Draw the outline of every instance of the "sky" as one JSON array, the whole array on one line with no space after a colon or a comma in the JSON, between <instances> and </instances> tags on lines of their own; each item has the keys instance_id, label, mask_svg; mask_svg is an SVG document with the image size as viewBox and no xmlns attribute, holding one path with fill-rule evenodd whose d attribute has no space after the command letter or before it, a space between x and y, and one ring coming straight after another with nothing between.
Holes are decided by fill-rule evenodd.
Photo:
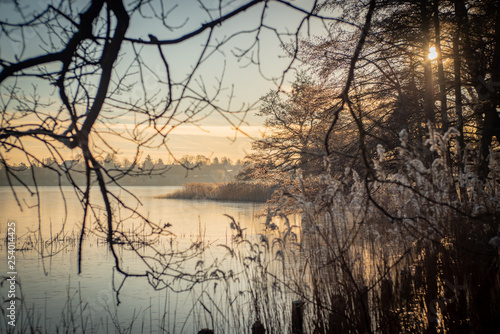
<instances>
[{"instance_id":1,"label":"sky","mask_svg":"<svg viewBox=\"0 0 500 334\"><path fill-rule=\"evenodd\" d=\"M246 57L235 57L238 53L252 46L256 38L255 33L245 33L238 35L203 61L192 81L193 95L204 89L217 105L235 111L245 111L224 114L217 112L210 106L205 106L191 119L189 101L179 104L175 118L177 123L156 125L168 132L166 144L171 152L179 159L184 155L227 156L234 160L243 158L251 149L251 141L262 136L266 131L263 126L264 119L255 115L258 110L258 100L271 89L276 89L278 83L283 83L282 89L287 90L295 72L291 70L283 82L279 80L291 60L284 52L272 30L263 30L258 37L260 44L252 48ZM161 40L177 37L196 29L210 18L198 1L169 1L163 3L171 9L165 21L168 26L162 25L160 20L153 17L160 12L159 2L153 2L151 7L146 7L141 15L133 16L126 37L149 40L149 33ZM115 70L115 77L128 73L135 82L124 80L120 84L130 84L130 89L119 96L123 99L137 101L144 97L144 92L160 105L165 96L166 71L156 46L137 47L144 65L140 71L134 64L135 54L133 49L125 43ZM96 125L96 129L104 130L103 136L109 145L99 144L99 139L95 138L96 152L104 154L112 148L120 158L130 158L137 150L129 141L105 133L110 130L125 134L133 128L133 124L141 121L140 115L116 110L108 106L102 115L112 118ZM172 78L178 82L184 82L196 63L205 42L206 33L185 42L161 48L169 64ZM8 38L0 31L0 55L1 59L14 60L15 56L25 59L41 53L48 43L48 37L41 27L39 30L29 29ZM215 30L211 46L239 31L250 31L259 25L263 6L259 5L226 22ZM265 23L282 33L295 31L303 14L284 6L271 3L266 13ZM27 91L33 91L35 86L42 102L56 101L58 97L57 91L50 85L43 84L32 78L24 78L17 84ZM12 0L1 0L0 5L0 19L14 23L21 18ZM142 156L149 154L155 159L168 160L169 153L164 145L157 148L140 147ZM26 1L19 1L27 13L38 12L46 7L50 0ZM309 31L312 36L324 33L324 26L313 21L308 30L302 29L304 37ZM48 154L40 143L28 139L25 144L40 155ZM225 1L227 12L248 1ZM219 1L202 1L206 8L217 9ZM12 151L8 155L11 162L19 161L23 156ZM73 1L74 8L85 8L86 1ZM311 1L295 1L304 8L309 10ZM50 43L56 46L64 41L51 36ZM153 134L155 130L141 127L144 136ZM46 107L47 113L53 112L54 104ZM139 73L142 78L143 86L137 83ZM222 88L215 97L220 79ZM257 59L261 62L259 67L251 62ZM210 11L212 16L218 15L217 11ZM51 64L47 67L56 66L60 64ZM5 89L1 92L5 99ZM72 155L79 152L68 152Z\"/></svg>"}]
</instances>

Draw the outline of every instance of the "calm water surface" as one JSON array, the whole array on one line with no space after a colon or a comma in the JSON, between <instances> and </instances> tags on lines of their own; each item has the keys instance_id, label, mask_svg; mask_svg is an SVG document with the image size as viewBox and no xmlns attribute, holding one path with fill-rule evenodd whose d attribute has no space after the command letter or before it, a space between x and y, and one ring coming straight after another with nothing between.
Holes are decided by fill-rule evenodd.
<instances>
[{"instance_id":1,"label":"calm water surface","mask_svg":"<svg viewBox=\"0 0 500 334\"><path fill-rule=\"evenodd\" d=\"M120 295L120 305L116 307L116 297L113 291L113 260L107 246L96 242L96 238L89 238L83 248L82 275L77 273L77 247L69 247L50 257L44 258L36 251L16 251L16 262L17 276L24 300L23 309L17 316L19 322L31 310L42 328L53 328L72 312L82 314L81 305L85 305L83 313L91 315L85 317L86 324L82 322L80 327L91 328L90 323L102 322L99 332L114 332L117 326L114 322L125 326L136 317L135 327L143 330L130 332L159 332L161 327L166 325L173 332L196 332L200 325L206 320L191 307L197 297L195 291L182 294L173 293L167 290L155 291L144 278L127 279ZM112 189L124 201L155 222L172 224L171 231L177 235L176 241L182 249L202 233L205 241L213 245L209 253L211 260L224 256L224 249L215 245L230 243L231 235L229 220L224 214L232 216L250 233L257 233L262 227L263 218L256 218L256 213L261 213L265 206L261 204L179 200L175 199L159 199L154 196L174 191L180 187L127 187L139 199L140 204L124 191L117 188ZM43 239L56 234L63 226L66 236L81 226L83 212L80 202L71 187L40 187L40 206L36 196L31 196L24 188L16 187L17 200L9 187L0 187L0 235L5 236L7 221L15 221L18 237L26 238L40 226ZM0 246L0 275L7 275L7 247L3 241ZM2 308L7 295L7 283L0 287ZM100 203L98 190L91 193L96 203ZM115 275L115 285L122 283L119 275ZM121 216L125 218L129 214L122 210ZM132 224L139 224L140 220L136 219Z\"/></svg>"}]
</instances>

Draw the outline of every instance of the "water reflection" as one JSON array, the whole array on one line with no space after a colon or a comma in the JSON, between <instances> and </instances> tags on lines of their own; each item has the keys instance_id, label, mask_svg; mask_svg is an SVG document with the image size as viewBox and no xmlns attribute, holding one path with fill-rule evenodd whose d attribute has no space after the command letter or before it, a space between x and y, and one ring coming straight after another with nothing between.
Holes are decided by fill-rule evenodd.
<instances>
[{"instance_id":1,"label":"water reflection","mask_svg":"<svg viewBox=\"0 0 500 334\"><path fill-rule=\"evenodd\" d=\"M0 209L2 216L0 235L5 235L7 220L15 221L19 240L16 256L19 282L22 290L25 317L29 307L40 327L47 329L61 323L62 319L72 313L91 314L85 317L86 325L82 323L79 327L96 328L105 332L119 325L124 326L136 317L136 326L144 326L153 332L160 332L162 327L173 329L177 333L181 327L187 332L192 331L196 316L193 306L197 300L199 291L192 291L182 294L172 294L169 289L155 291L145 278L128 278L120 291L120 306L116 306L117 301L115 291L123 279L113 271L114 260L106 244L97 237L89 235L84 244L82 262L82 273L77 275L77 234L81 225L83 214L81 202L71 187L39 187L40 197L32 196L22 188L16 188L17 202L10 188L0 186ZM133 196L118 188L112 189L124 202L136 208L143 215L163 226L167 225L176 236L175 240L181 248L202 236L204 243L213 245L201 260L208 262L215 260L221 261L228 252L217 244L231 244L231 232L226 214L234 217L249 234L258 232L263 224L255 215L264 209L264 205L205 201L192 201L173 199L158 199L154 197L173 191L179 187L130 187L129 189L141 202L136 206ZM53 238L64 226L64 231L60 236L62 245L56 243L55 248L48 244L31 250L20 250L26 240L36 241L41 235L35 232L39 228L43 239ZM122 218L128 218L123 228L134 228L142 220L122 211L116 213ZM119 255L129 269L136 266L134 254L121 251ZM97 189L90 194L97 206L101 203ZM200 259L185 264L186 270L194 269ZM3 243L0 249L3 258L8 253ZM54 256L43 258L50 250L58 252ZM2 297L6 296L5 283L0 289ZM2 262L0 268L2 273L6 272L6 263ZM97 212L98 218L104 212Z\"/></svg>"}]
</instances>

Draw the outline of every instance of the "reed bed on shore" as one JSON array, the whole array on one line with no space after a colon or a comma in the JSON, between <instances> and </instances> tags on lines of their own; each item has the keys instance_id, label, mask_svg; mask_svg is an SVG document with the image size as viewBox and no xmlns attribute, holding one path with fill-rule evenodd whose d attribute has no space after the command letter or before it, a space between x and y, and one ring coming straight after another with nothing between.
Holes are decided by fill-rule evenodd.
<instances>
[{"instance_id":1,"label":"reed bed on shore","mask_svg":"<svg viewBox=\"0 0 500 334\"><path fill-rule=\"evenodd\" d=\"M164 195L158 196L157 198L181 199L204 200L211 200L237 202L265 202L269 200L276 189L276 187L258 183L234 182L230 182L226 183L186 183L180 190Z\"/></svg>"},{"instance_id":2,"label":"reed bed on shore","mask_svg":"<svg viewBox=\"0 0 500 334\"><path fill-rule=\"evenodd\" d=\"M431 151L424 152L409 148L404 141L394 157L385 158L382 148L373 163L373 173L368 177L348 168L342 178L335 178L328 174L295 179L284 185L280 202L268 214L265 232L256 241L239 237L234 253L240 254L249 284L253 310L250 318L261 322L269 333L497 333L500 326L500 195L498 184L500 174L500 157L492 153L488 178L482 180L474 171L474 164L459 168L448 163L458 158L456 150L451 149L449 133L442 136L435 134L430 140ZM284 211L296 210L303 217L298 227L288 222ZM280 230L272 220L277 216L286 221ZM236 224L231 222L236 237L243 235Z\"/></svg>"}]
</instances>

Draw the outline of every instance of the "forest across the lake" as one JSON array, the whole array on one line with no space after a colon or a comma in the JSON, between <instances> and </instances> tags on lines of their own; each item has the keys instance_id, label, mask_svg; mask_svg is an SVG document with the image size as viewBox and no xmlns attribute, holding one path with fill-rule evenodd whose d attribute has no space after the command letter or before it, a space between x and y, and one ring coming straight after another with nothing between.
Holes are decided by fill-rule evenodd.
<instances>
[{"instance_id":1,"label":"forest across the lake","mask_svg":"<svg viewBox=\"0 0 500 334\"><path fill-rule=\"evenodd\" d=\"M148 155L143 161L133 163L127 159L119 160L116 155L109 155L99 162L107 168L106 179L111 184L117 182L124 186L180 186L186 183L199 182L207 183L218 182L228 182L233 181L243 165L241 161L233 161L226 157L209 159L202 155L194 156L184 155L180 160L165 164L162 159L154 160ZM84 185L86 181L85 167L81 158L65 160L58 163L47 157L42 164L33 164L28 166L23 163L5 166L0 163L0 186L12 186L25 185L32 186L36 184L40 186L51 186ZM96 183L95 175L91 180Z\"/></svg>"}]
</instances>

